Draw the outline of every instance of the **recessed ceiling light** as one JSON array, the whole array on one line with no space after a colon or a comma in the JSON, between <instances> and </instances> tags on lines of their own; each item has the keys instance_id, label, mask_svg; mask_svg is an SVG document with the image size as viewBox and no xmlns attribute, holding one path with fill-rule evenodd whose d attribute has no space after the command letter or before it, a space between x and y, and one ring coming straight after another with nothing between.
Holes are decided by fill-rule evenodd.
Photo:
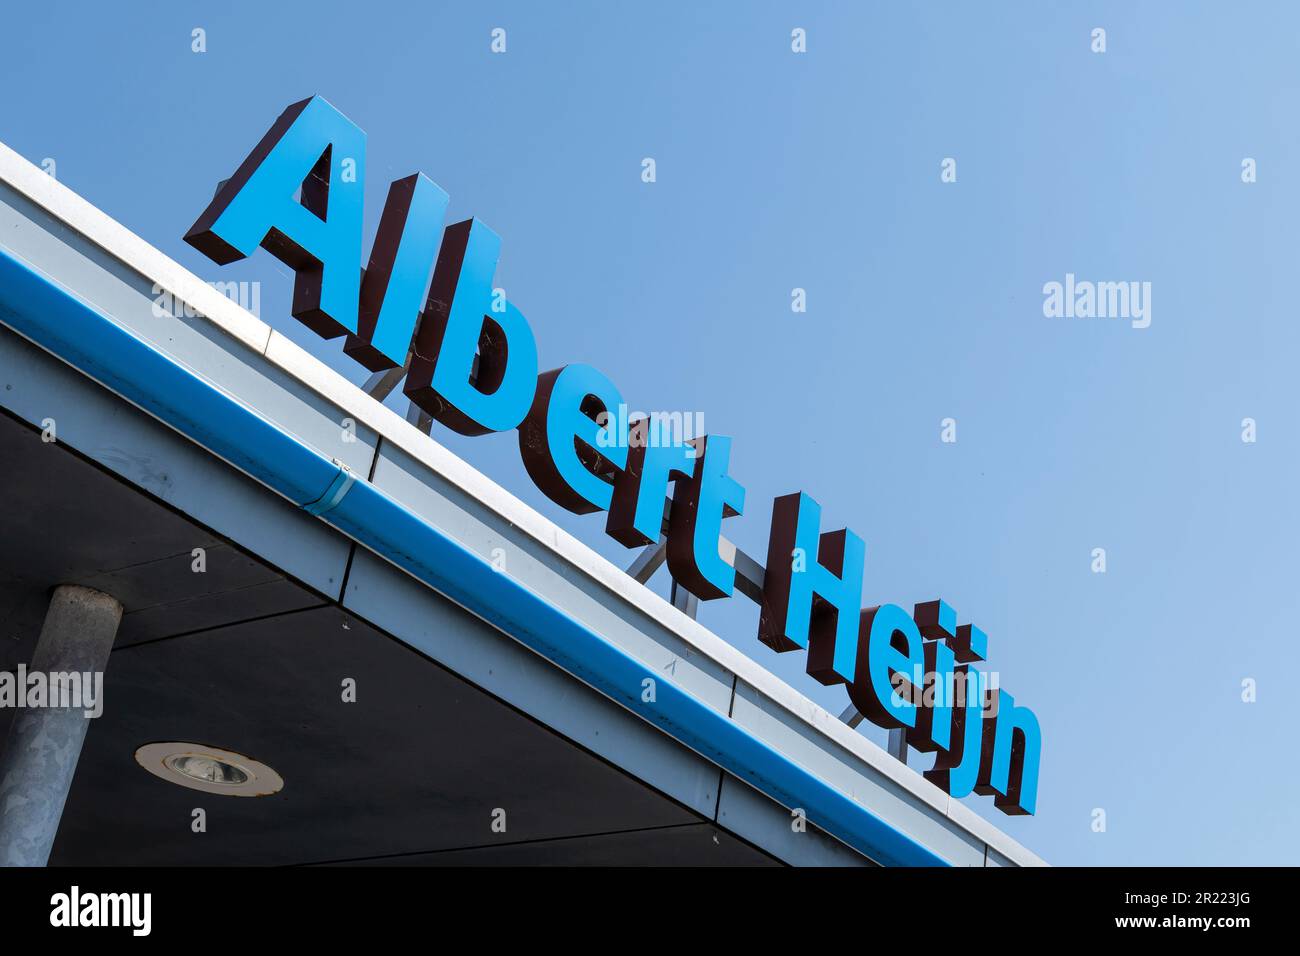
<instances>
[{"instance_id":1,"label":"recessed ceiling light","mask_svg":"<svg viewBox=\"0 0 1300 956\"><path fill-rule=\"evenodd\" d=\"M182 742L157 742L142 746L134 754L138 764L156 777L184 787L221 795L251 797L272 795L283 788L283 779L270 767L241 754L201 744Z\"/></svg>"}]
</instances>

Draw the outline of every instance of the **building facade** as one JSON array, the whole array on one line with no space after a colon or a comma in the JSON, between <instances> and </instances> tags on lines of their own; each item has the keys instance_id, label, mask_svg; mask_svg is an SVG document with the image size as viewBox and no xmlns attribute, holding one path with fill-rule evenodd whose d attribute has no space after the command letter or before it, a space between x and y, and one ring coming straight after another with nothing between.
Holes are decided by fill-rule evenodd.
<instances>
[{"instance_id":1,"label":"building facade","mask_svg":"<svg viewBox=\"0 0 1300 956\"><path fill-rule=\"evenodd\" d=\"M492 482L378 400L393 381L358 388L15 153L0 145L0 432L9 501L0 542L0 591L9 623L0 669L34 665L52 625L51 589L69 584L111 596L121 607L104 670L103 710L80 739L35 757L6 754L1 794L42 793L41 815L0 799L0 853L6 863L100 864L547 863L1023 866L1042 864L1036 856L674 606ZM29 711L0 709L12 749ZM160 295L185 307L158 309Z\"/></svg>"}]
</instances>

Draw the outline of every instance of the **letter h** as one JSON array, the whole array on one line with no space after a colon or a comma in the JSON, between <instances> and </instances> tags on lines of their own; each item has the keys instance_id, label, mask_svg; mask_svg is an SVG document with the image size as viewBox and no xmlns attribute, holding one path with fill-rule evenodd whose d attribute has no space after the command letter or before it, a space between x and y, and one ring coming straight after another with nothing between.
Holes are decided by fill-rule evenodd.
<instances>
[{"instance_id":1,"label":"letter h","mask_svg":"<svg viewBox=\"0 0 1300 956\"><path fill-rule=\"evenodd\" d=\"M855 678L865 545L862 539L847 529L820 534L821 509L815 500L801 492L777 498L774 503L758 635L761 642L781 653L800 647L808 649L807 673L826 685L850 682Z\"/></svg>"}]
</instances>

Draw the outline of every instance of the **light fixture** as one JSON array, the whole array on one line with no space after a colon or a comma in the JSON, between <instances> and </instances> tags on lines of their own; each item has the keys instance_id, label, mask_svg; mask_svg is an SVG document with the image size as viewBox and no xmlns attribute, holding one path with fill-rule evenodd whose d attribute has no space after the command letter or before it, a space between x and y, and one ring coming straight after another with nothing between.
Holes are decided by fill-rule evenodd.
<instances>
[{"instance_id":1,"label":"light fixture","mask_svg":"<svg viewBox=\"0 0 1300 956\"><path fill-rule=\"evenodd\" d=\"M141 746L135 753L136 762L154 776L180 786L220 795L250 797L272 795L283 788L283 779L269 766L238 753L197 743L177 742L157 742Z\"/></svg>"}]
</instances>

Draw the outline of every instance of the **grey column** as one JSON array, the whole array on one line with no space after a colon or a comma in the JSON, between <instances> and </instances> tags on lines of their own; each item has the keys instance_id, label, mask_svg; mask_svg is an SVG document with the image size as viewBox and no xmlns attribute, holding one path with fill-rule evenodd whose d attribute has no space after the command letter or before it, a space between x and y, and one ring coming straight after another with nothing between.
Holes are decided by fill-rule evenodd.
<instances>
[{"instance_id":1,"label":"grey column","mask_svg":"<svg viewBox=\"0 0 1300 956\"><path fill-rule=\"evenodd\" d=\"M0 759L0 866L46 866L89 723L84 706L34 708L20 711L12 725L6 747ZM28 672L103 674L122 614L122 606L114 597L85 587L64 584L54 591Z\"/></svg>"}]
</instances>

